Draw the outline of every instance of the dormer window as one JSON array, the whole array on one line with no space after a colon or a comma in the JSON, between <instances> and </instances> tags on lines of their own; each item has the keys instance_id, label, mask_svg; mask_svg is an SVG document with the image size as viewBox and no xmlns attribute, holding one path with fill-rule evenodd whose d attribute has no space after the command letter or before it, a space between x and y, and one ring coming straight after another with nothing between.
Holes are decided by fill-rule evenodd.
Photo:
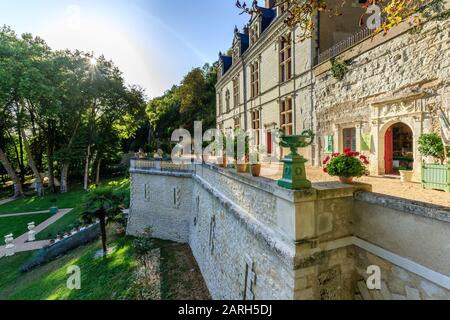
<instances>
[{"instance_id":1,"label":"dormer window","mask_svg":"<svg viewBox=\"0 0 450 320\"><path fill-rule=\"evenodd\" d=\"M233 50L232 60L233 58L233 64L237 62L238 60L239 62L240 54L240 49L238 45L236 45Z\"/></svg>"},{"instance_id":2,"label":"dormer window","mask_svg":"<svg viewBox=\"0 0 450 320\"><path fill-rule=\"evenodd\" d=\"M258 41L259 37L259 23L256 23L255 25L250 28L250 40L251 44L255 44Z\"/></svg>"}]
</instances>

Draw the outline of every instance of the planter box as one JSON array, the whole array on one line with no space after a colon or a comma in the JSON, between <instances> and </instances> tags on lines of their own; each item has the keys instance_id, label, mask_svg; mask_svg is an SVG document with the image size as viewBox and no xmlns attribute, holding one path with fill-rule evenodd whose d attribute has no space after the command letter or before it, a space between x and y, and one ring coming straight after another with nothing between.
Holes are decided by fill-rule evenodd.
<instances>
[{"instance_id":1,"label":"planter box","mask_svg":"<svg viewBox=\"0 0 450 320\"><path fill-rule=\"evenodd\" d=\"M444 165L427 164L423 164L422 169L422 184L425 189L433 189L445 191L450 193L450 164Z\"/></svg>"}]
</instances>

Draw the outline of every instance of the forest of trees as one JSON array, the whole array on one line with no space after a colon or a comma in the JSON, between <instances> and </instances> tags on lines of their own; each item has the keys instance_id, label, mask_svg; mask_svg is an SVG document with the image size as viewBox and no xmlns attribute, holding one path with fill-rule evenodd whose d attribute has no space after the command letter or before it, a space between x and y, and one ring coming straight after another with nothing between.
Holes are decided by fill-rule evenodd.
<instances>
[{"instance_id":1,"label":"forest of trees","mask_svg":"<svg viewBox=\"0 0 450 320\"><path fill-rule=\"evenodd\" d=\"M143 148L152 151L161 148L168 152L172 130L181 127L188 129L192 127L194 120L204 120L205 126L215 126L215 97L216 67L207 65L202 68L193 69L183 80L181 84L172 88L161 97L147 101L144 90L137 86L127 86L119 68L102 56L94 58L92 54L79 51L53 51L41 38L26 34L20 36L8 27L2 27L0 34L0 175L9 177L13 184L15 197L24 196L24 185L32 176L37 194L42 195L44 191L43 176L48 177L48 190L52 192L67 192L70 178L81 180L86 190L91 182L98 183L102 172L107 165L119 163L123 154ZM56 187L55 178L60 180L60 188Z\"/></svg>"}]
</instances>

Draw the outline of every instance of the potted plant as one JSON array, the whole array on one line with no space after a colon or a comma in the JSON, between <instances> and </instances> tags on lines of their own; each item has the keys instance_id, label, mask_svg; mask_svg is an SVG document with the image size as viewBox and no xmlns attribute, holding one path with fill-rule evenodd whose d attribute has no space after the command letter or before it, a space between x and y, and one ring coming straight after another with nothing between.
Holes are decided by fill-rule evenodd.
<instances>
[{"instance_id":1,"label":"potted plant","mask_svg":"<svg viewBox=\"0 0 450 320\"><path fill-rule=\"evenodd\" d=\"M401 182L406 183L410 182L412 181L413 173L414 173L412 169L408 168L401 167L400 169L399 167L400 178L401 176Z\"/></svg>"},{"instance_id":2,"label":"potted plant","mask_svg":"<svg viewBox=\"0 0 450 320\"><path fill-rule=\"evenodd\" d=\"M324 172L328 173L330 176L334 176L338 177L342 183L351 184L355 177L360 177L369 173L366 167L369 163L367 157L356 152L353 152L349 149L345 149L343 154L337 153L327 157L323 162L324 166Z\"/></svg>"},{"instance_id":3,"label":"potted plant","mask_svg":"<svg viewBox=\"0 0 450 320\"><path fill-rule=\"evenodd\" d=\"M234 153L235 167L237 172L239 173L243 173L247 172L248 168L249 156L249 140L245 133L241 132L237 132L234 138ZM244 143L244 151L239 148L239 143ZM238 154L242 152L242 151L245 153L243 154Z\"/></svg>"},{"instance_id":4,"label":"potted plant","mask_svg":"<svg viewBox=\"0 0 450 320\"><path fill-rule=\"evenodd\" d=\"M254 148L254 153L253 151L250 155L251 171L251 172L254 177L259 177L261 173L261 166L262 168L261 161L261 156L264 151L264 147L260 145L259 145Z\"/></svg>"},{"instance_id":5,"label":"potted plant","mask_svg":"<svg viewBox=\"0 0 450 320\"><path fill-rule=\"evenodd\" d=\"M445 164L446 154L446 148L440 136L434 132L430 134L423 134L419 139L419 151L422 156L432 158L434 159L434 163L429 163L423 162L422 167L422 184L424 188L440 190L450 192L450 167L449 163Z\"/></svg>"}]
</instances>

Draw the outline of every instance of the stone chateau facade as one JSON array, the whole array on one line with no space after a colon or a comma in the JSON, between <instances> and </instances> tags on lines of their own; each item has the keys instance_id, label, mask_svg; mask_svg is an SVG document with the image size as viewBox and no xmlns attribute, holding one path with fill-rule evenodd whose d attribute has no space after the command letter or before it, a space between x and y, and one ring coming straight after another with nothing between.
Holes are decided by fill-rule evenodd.
<instances>
[{"instance_id":1,"label":"stone chateau facade","mask_svg":"<svg viewBox=\"0 0 450 320\"><path fill-rule=\"evenodd\" d=\"M319 27L311 39L299 41L300 32L299 28L289 29L285 24L285 8L274 7L274 1L267 0L265 7L254 6L258 11L252 15L249 24L240 31L236 28L231 50L226 54L220 54L220 73L217 85L217 121L219 129L232 129L237 128L262 130L256 139L269 153L274 151L272 130L280 128L291 134L299 134L307 128L316 132L316 142L303 154L315 165L319 165L327 155L349 148L369 156L371 160L371 175L397 174L399 169L414 169L414 180L420 180L422 158L418 151L418 139L422 133L439 132L439 111L449 114L450 88L450 19L428 21L419 28L414 28L407 22L397 26L386 35L381 34L370 36L368 30L361 30L358 24L362 11L353 3L348 3L343 9L344 16L331 19L324 15L318 15L316 23ZM347 72L341 81L332 75L332 56L340 63L345 61L349 63Z\"/></svg>"}]
</instances>

